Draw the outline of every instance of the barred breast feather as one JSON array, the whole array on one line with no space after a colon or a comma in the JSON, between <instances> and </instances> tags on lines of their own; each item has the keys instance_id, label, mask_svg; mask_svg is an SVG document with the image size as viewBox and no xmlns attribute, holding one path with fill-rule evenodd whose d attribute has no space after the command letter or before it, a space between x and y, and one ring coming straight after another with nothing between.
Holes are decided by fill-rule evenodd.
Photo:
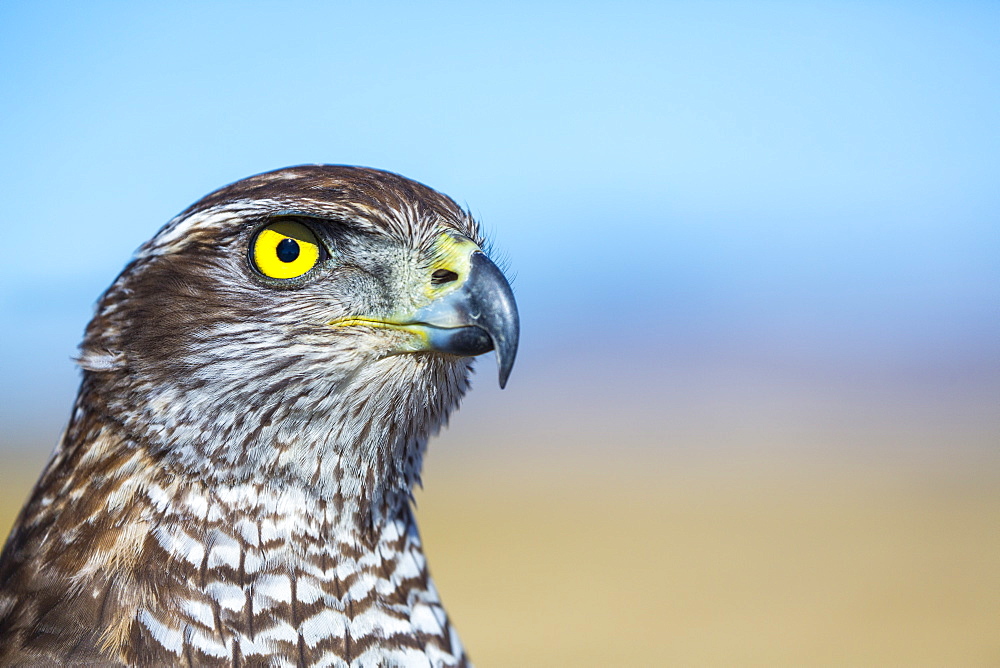
<instances>
[{"instance_id":1,"label":"barred breast feather","mask_svg":"<svg viewBox=\"0 0 1000 668\"><path fill-rule=\"evenodd\" d=\"M70 423L10 535L0 560L0 665L465 666L469 661L430 576L411 506L426 447L468 388L472 357L496 349L503 384L516 354L518 321L510 286L484 253L476 223L451 200L419 183L373 169L310 165L259 175L220 189L186 210L143 246L101 299L80 349L83 378Z\"/></svg>"}]
</instances>

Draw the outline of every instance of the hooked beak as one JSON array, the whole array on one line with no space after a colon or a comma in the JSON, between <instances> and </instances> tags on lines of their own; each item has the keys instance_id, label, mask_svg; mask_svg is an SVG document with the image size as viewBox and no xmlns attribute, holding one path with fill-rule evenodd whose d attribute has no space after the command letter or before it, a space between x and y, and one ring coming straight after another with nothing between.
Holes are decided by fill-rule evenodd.
<instances>
[{"instance_id":1,"label":"hooked beak","mask_svg":"<svg viewBox=\"0 0 1000 668\"><path fill-rule=\"evenodd\" d=\"M327 323L332 326L354 326L385 327L409 333L413 337L391 354L401 354L430 351L460 356L477 356L495 349L497 355L500 388L505 387L515 360L519 335L519 317L512 290L502 273L472 241L446 237L455 271L451 272L458 278L443 288L424 306L413 312L388 317L349 316Z\"/></svg>"},{"instance_id":2,"label":"hooked beak","mask_svg":"<svg viewBox=\"0 0 1000 668\"><path fill-rule=\"evenodd\" d=\"M469 258L469 271L462 284L456 289L436 299L413 314L408 329L419 328L426 338L428 350L463 356L475 356L496 350L500 388L505 387L516 357L519 335L519 317L511 287L498 267L488 259L482 251L476 249Z\"/></svg>"}]
</instances>

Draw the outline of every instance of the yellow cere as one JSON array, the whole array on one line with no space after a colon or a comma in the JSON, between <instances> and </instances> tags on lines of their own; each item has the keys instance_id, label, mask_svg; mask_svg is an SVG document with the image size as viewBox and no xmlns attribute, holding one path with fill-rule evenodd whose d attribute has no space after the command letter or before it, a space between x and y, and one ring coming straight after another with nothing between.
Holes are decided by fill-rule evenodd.
<instances>
[{"instance_id":1,"label":"yellow cere","mask_svg":"<svg viewBox=\"0 0 1000 668\"><path fill-rule=\"evenodd\" d=\"M258 270L266 276L277 279L288 279L297 277L306 273L316 265L320 256L320 249L318 240L313 232L303 224L292 221L280 221L267 226L258 234L253 243L252 258Z\"/></svg>"},{"instance_id":2,"label":"yellow cere","mask_svg":"<svg viewBox=\"0 0 1000 668\"><path fill-rule=\"evenodd\" d=\"M428 298L434 299L447 291L455 289L463 283L469 271L470 259L473 252L480 250L478 245L466 237L445 231L439 235L433 246L433 254L434 258L431 265L431 270L443 269L454 272L458 275L458 280L438 287L433 285L428 286L425 291Z\"/></svg>"}]
</instances>

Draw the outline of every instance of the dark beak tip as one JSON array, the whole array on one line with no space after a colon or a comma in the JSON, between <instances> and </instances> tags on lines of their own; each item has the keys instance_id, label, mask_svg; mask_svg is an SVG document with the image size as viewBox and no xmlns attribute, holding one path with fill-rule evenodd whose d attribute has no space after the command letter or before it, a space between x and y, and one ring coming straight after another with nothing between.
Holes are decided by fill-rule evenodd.
<instances>
[{"instance_id":1,"label":"dark beak tip","mask_svg":"<svg viewBox=\"0 0 1000 668\"><path fill-rule=\"evenodd\" d=\"M481 318L476 322L488 335L496 353L499 385L502 390L506 387L516 356L519 338L519 315L511 288L503 274L482 252L475 252L471 259L472 273L476 275L476 301L481 307Z\"/></svg>"},{"instance_id":2,"label":"dark beak tip","mask_svg":"<svg viewBox=\"0 0 1000 668\"><path fill-rule=\"evenodd\" d=\"M498 341L494 339L494 347L498 369L498 375L499 385L501 389L505 389L510 375L512 371L516 357L518 340L517 336L518 332L515 330L513 340L507 339ZM515 327L517 326L515 317Z\"/></svg>"}]
</instances>

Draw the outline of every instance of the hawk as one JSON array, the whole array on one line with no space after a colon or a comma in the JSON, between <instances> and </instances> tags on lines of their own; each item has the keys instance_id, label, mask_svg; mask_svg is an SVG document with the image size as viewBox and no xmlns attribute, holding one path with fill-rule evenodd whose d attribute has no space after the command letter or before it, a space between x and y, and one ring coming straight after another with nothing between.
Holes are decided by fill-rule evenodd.
<instances>
[{"instance_id":1,"label":"hawk","mask_svg":"<svg viewBox=\"0 0 1000 668\"><path fill-rule=\"evenodd\" d=\"M0 665L453 666L469 663L428 572L411 504L428 439L439 430L468 388L472 357L495 349L503 388L518 349L519 321L513 294L501 270L487 258L476 222L451 199L419 183L388 172L348 166L301 166L253 176L209 194L172 220L141 248L99 301L80 347L82 382L67 429L15 525L0 558Z\"/></svg>"}]
</instances>

